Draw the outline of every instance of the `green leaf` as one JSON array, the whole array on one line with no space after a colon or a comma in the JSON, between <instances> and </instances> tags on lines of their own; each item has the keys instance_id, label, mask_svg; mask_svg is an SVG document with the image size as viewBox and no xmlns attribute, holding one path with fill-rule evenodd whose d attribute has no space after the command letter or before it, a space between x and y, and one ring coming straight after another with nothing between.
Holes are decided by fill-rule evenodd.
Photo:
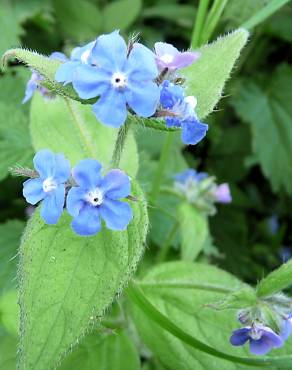
<instances>
[{"instance_id":1,"label":"green leaf","mask_svg":"<svg viewBox=\"0 0 292 370\"><path fill-rule=\"evenodd\" d=\"M135 20L139 14L141 9L142 4L141 0L117 0L112 2L105 6L103 10L103 14L102 14L104 22L103 27L105 32L111 32L115 29L124 30L128 28Z\"/></svg>"},{"instance_id":2,"label":"green leaf","mask_svg":"<svg viewBox=\"0 0 292 370\"><path fill-rule=\"evenodd\" d=\"M248 32L243 29L239 29L223 37L221 37L216 41L199 49L201 56L198 61L181 71L182 77L186 78L186 95L193 95L198 99L197 111L198 117L201 119L205 118L214 108L221 97L224 85L229 76L234 65L240 54L241 50L247 42Z\"/></svg>"},{"instance_id":3,"label":"green leaf","mask_svg":"<svg viewBox=\"0 0 292 370\"><path fill-rule=\"evenodd\" d=\"M251 307L256 305L257 301L257 297L253 288L247 286L229 294L221 301L212 305L214 308L219 310L223 309L241 309Z\"/></svg>"},{"instance_id":4,"label":"green leaf","mask_svg":"<svg viewBox=\"0 0 292 370\"><path fill-rule=\"evenodd\" d=\"M11 290L6 293L0 298L0 319L7 332L14 336L18 336L19 328L19 316L18 295L18 291L15 290Z\"/></svg>"},{"instance_id":5,"label":"green leaf","mask_svg":"<svg viewBox=\"0 0 292 370\"><path fill-rule=\"evenodd\" d=\"M21 235L25 224L21 221L15 220L10 220L5 223L0 225L0 295L5 291L16 286L16 270L17 258L16 260L17 251Z\"/></svg>"},{"instance_id":6,"label":"green leaf","mask_svg":"<svg viewBox=\"0 0 292 370\"><path fill-rule=\"evenodd\" d=\"M287 288L292 285L292 259L277 269L278 270L273 271L258 283L257 288L257 293L258 297L265 297L270 296L283 290Z\"/></svg>"},{"instance_id":7,"label":"green leaf","mask_svg":"<svg viewBox=\"0 0 292 370\"><path fill-rule=\"evenodd\" d=\"M58 83L55 79L55 74L62 62L58 60L54 59L50 59L49 57L24 49L19 48L6 51L2 58L2 64L5 66L10 58L15 58L29 67L37 71L40 75L44 77L42 84L50 90L60 95L68 97L74 100L80 101L86 104L90 104L91 100L85 100L80 99L78 95L70 84L65 86L64 87L62 83Z\"/></svg>"},{"instance_id":8,"label":"green leaf","mask_svg":"<svg viewBox=\"0 0 292 370\"><path fill-rule=\"evenodd\" d=\"M90 41L96 38L99 33L102 19L101 14L97 6L86 0L74 0L74 7L71 0L53 0L54 5L56 17L58 24L58 26L64 36L72 40L79 42L85 42Z\"/></svg>"},{"instance_id":9,"label":"green leaf","mask_svg":"<svg viewBox=\"0 0 292 370\"><path fill-rule=\"evenodd\" d=\"M138 353L134 345L125 330L118 330L109 334L102 334L95 332L85 338L78 346L76 350L65 359L60 368L62 370L82 369L87 370L103 370L107 369L112 370L140 370L140 361Z\"/></svg>"},{"instance_id":10,"label":"green leaf","mask_svg":"<svg viewBox=\"0 0 292 370\"><path fill-rule=\"evenodd\" d=\"M228 28L233 29L239 26L248 20L261 9L270 1L268 0L245 0L243 3L242 0L229 0L228 4L225 9L222 18L223 21L228 21Z\"/></svg>"},{"instance_id":11,"label":"green leaf","mask_svg":"<svg viewBox=\"0 0 292 370\"><path fill-rule=\"evenodd\" d=\"M5 332L5 334L0 331L0 368L4 370L15 370L16 368L16 363L17 343L15 337L8 336Z\"/></svg>"},{"instance_id":12,"label":"green leaf","mask_svg":"<svg viewBox=\"0 0 292 370\"><path fill-rule=\"evenodd\" d=\"M288 42L292 43L292 25L291 21L292 17L292 5L288 5L284 7L272 17L269 21L265 23L265 32L266 32L271 35L282 39Z\"/></svg>"},{"instance_id":13,"label":"green leaf","mask_svg":"<svg viewBox=\"0 0 292 370\"><path fill-rule=\"evenodd\" d=\"M244 121L249 123L251 128L253 140L253 150L262 168L264 174L270 181L275 192L284 187L288 193L292 193L292 131L291 127L292 111L291 103L292 95L291 87L292 81L292 67L284 64L278 67L271 76L266 76L267 85L262 86L250 80L243 80L234 94L233 104L238 114Z\"/></svg>"},{"instance_id":14,"label":"green leaf","mask_svg":"<svg viewBox=\"0 0 292 370\"><path fill-rule=\"evenodd\" d=\"M21 104L24 94L25 84L30 73L23 68L13 68L0 79L1 86L0 97L0 108L1 112L0 123L0 180L6 177L11 166L17 164L25 166L30 162L33 154L30 141L28 126L28 107Z\"/></svg>"},{"instance_id":15,"label":"green leaf","mask_svg":"<svg viewBox=\"0 0 292 370\"><path fill-rule=\"evenodd\" d=\"M92 111L91 106L86 106L70 100L59 97L50 100L46 100L39 94L35 94L31 106L31 110L30 129L34 148L37 150L44 148L49 148L56 152L62 151L74 166L80 159L89 158L95 158L101 162L105 168L109 167L118 131L117 129L110 128L98 122ZM129 134L127 140L120 164L120 168L128 172L131 176L135 177L138 170L138 156L136 144L133 135Z\"/></svg>"},{"instance_id":16,"label":"green leaf","mask_svg":"<svg viewBox=\"0 0 292 370\"><path fill-rule=\"evenodd\" d=\"M194 261L203 248L209 233L208 228L208 221L206 216L189 203L181 203L178 209L178 219L180 224L181 240L181 256L183 260L188 261Z\"/></svg>"},{"instance_id":17,"label":"green leaf","mask_svg":"<svg viewBox=\"0 0 292 370\"><path fill-rule=\"evenodd\" d=\"M270 370L278 368L291 368L291 356L281 358L279 355L287 353L289 349L289 344L284 348L272 352L271 356L267 356L257 359L250 355L247 347L232 347L229 342L232 331L239 327L236 317L236 310L215 311L206 306L223 298L225 294L243 287L242 283L228 273L213 266L196 263L178 262L172 262L159 265L152 269L138 284L148 301L156 311L155 317L152 309L143 310L145 306L136 303L130 290L129 296L131 300L131 310L135 324L144 342L147 346L167 368L175 370L180 369L183 362L185 370L215 370L219 369L230 370L265 368ZM227 356L233 362L225 360L221 356ZM243 363L250 366L242 366Z\"/></svg>"},{"instance_id":18,"label":"green leaf","mask_svg":"<svg viewBox=\"0 0 292 370\"><path fill-rule=\"evenodd\" d=\"M126 231L112 231L104 227L97 235L90 237L82 237L75 234L70 227L71 218L65 213L56 226L44 224L37 211L29 222L21 244L20 289L21 322L20 355L20 369L30 370L35 369L45 370L54 368L59 361L81 337L89 331L95 321L101 317L119 294L132 276L143 253L148 223L146 204L143 198L143 194L137 184L132 181L132 194L140 200L130 203L135 216Z\"/></svg>"}]
</instances>

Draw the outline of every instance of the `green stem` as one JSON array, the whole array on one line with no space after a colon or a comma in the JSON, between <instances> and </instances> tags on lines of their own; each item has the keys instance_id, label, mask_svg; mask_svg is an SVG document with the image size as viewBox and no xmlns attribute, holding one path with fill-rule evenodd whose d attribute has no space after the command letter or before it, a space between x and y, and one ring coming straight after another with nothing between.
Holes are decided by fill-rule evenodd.
<instances>
[{"instance_id":1,"label":"green stem","mask_svg":"<svg viewBox=\"0 0 292 370\"><path fill-rule=\"evenodd\" d=\"M112 157L111 166L114 168L118 168L124 147L128 132L129 132L130 124L130 120L127 119L124 125L122 125L119 129L116 141L115 146Z\"/></svg>"},{"instance_id":2,"label":"green stem","mask_svg":"<svg viewBox=\"0 0 292 370\"><path fill-rule=\"evenodd\" d=\"M197 350L201 351L215 357L227 360L233 362L255 367L278 367L279 369L292 368L291 362L292 356L274 357L267 357L259 359L247 358L234 356L220 351L202 342L185 332L166 316L156 309L144 294L140 288L135 285L133 285L127 289L127 295L130 300L151 320L183 342Z\"/></svg>"},{"instance_id":3,"label":"green stem","mask_svg":"<svg viewBox=\"0 0 292 370\"><path fill-rule=\"evenodd\" d=\"M199 46L200 46L199 42L201 35L202 30L206 15L209 3L209 0L200 0L198 10L195 21L195 24L193 30L191 42L191 46L193 49L198 47Z\"/></svg>"},{"instance_id":4,"label":"green stem","mask_svg":"<svg viewBox=\"0 0 292 370\"><path fill-rule=\"evenodd\" d=\"M170 155L170 150L174 139L174 135L172 133L168 133L166 136L160 156L159 162L156 171L154 175L154 179L152 184L152 188L150 194L150 199L153 204L155 204L160 190L160 188L165 170L166 165L170 158L169 153Z\"/></svg>"},{"instance_id":5,"label":"green stem","mask_svg":"<svg viewBox=\"0 0 292 370\"><path fill-rule=\"evenodd\" d=\"M218 23L222 13L228 1L229 0L215 0L208 15L202 34L200 41L201 44L206 43L211 37Z\"/></svg>"},{"instance_id":6,"label":"green stem","mask_svg":"<svg viewBox=\"0 0 292 370\"><path fill-rule=\"evenodd\" d=\"M178 230L179 226L179 222L177 220L173 225L169 233L157 255L156 261L159 263L159 262L163 262L166 258L168 254L172 242Z\"/></svg>"}]
</instances>

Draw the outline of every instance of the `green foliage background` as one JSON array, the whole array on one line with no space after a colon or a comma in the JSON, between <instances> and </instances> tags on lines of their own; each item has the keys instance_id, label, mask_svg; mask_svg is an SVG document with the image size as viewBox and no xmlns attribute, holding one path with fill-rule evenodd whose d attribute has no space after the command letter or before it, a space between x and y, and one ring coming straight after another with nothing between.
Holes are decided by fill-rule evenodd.
<instances>
[{"instance_id":1,"label":"green foliage background","mask_svg":"<svg viewBox=\"0 0 292 370\"><path fill-rule=\"evenodd\" d=\"M288 3L264 22L252 29L250 39L225 89L223 98L206 120L210 127L206 139L195 147L183 147L178 136L174 141L165 177L165 185L170 184L172 174L190 166L216 176L218 183L227 182L231 185L233 204L219 206L217 214L209 220L212 240L204 240L205 220L198 220L202 225L199 243L204 246L205 253L199 257L199 261L215 264L248 283L253 284L282 263L284 256L292 254L292 237L289 231L292 226L292 36L292 5ZM68 54L73 47L91 40L100 34L118 28L125 37L140 33L141 41L152 48L155 41L167 41L182 49L189 48L197 9L196 1L162 0L118 0L114 1L98 0L2 0L0 4L0 54L13 47L24 46L47 55L54 51L64 51ZM43 121L55 123L44 133L37 113L46 111L46 104L36 95L31 107L21 104L29 71L13 61L11 67L0 77L0 302L0 369L15 369L16 327L13 314L16 298L11 292L17 287L15 280L19 240L30 210L21 195L22 181L9 175L9 167L15 164L30 165L35 147L49 136L58 151L62 151L75 160L74 153L65 153L70 150L69 141L58 142L59 136L54 137L55 130L64 133L71 123L65 113L64 101L56 100L42 117ZM156 357L152 357L139 339L133 324L127 332L122 323L113 337L111 322L122 322L120 308L115 306L105 324L107 331L97 326L96 330L102 333L97 342L90 335L64 363L62 369L91 370L138 369L142 357L144 370L160 370L165 368ZM141 275L153 262L154 256L173 226L177 200L168 194L160 194L157 208L150 211L150 230L146 255L140 267ZM138 179L144 191L149 192L165 133L145 130L134 130L140 155ZM260 9L267 4L269 0L229 0L213 35L213 39L244 24ZM134 177L138 168L137 149L131 136L123 159L128 165L127 169ZM198 253L189 249L187 235L182 238L183 252L179 251L180 237L175 238L170 253L170 259L179 259L179 255L196 257ZM115 137L103 127L98 127L107 138L107 147L103 141L99 143L104 163L108 162ZM188 354L188 347L179 346L180 356L190 356L189 368L203 369L213 365L203 358L200 366L194 354ZM165 358L169 349L163 347L163 332L158 340L158 359ZM170 301L181 307L181 298L165 292ZM83 148L72 142L76 150L90 156L90 147ZM147 345L152 339L143 327L141 335ZM203 68L200 78L208 89L208 79ZM62 115L62 125L57 128L53 117ZM177 356L170 360L170 368L178 368ZM134 320L142 321L141 314L132 308ZM187 325L200 325L200 314ZM94 125L83 111L90 131ZM224 284L232 277L217 275ZM189 229L187 221L181 217L182 227ZM276 218L279 223L275 231L272 226ZM209 300L203 296L199 296L203 303ZM31 123L31 137L28 126L29 119ZM162 215L160 207L168 211ZM152 291L152 300L158 299ZM193 297L192 305L199 301ZM76 111L80 104L74 102ZM198 280L203 275L192 277ZM99 133L95 131L97 143ZM162 310L167 311L167 304Z\"/></svg>"}]
</instances>

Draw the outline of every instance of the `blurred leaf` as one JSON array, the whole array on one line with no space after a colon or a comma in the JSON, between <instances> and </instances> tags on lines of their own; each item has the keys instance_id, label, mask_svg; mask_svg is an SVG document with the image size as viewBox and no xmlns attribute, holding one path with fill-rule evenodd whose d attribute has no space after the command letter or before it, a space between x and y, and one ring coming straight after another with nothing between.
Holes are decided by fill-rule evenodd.
<instances>
[{"instance_id":1,"label":"blurred leaf","mask_svg":"<svg viewBox=\"0 0 292 370\"><path fill-rule=\"evenodd\" d=\"M0 90L0 109L1 113L0 120L0 180L7 176L9 168L15 164L26 165L30 162L32 155L32 151L28 128L28 107L21 104L24 94L25 84L29 74L24 68L16 68L4 75L0 80L1 89Z\"/></svg>"},{"instance_id":2,"label":"blurred leaf","mask_svg":"<svg viewBox=\"0 0 292 370\"><path fill-rule=\"evenodd\" d=\"M0 224L0 294L12 287L15 287L16 283L16 271L17 259L14 257L16 256L21 235L24 227L24 222L17 220L10 220L3 224Z\"/></svg>"},{"instance_id":3,"label":"blurred leaf","mask_svg":"<svg viewBox=\"0 0 292 370\"><path fill-rule=\"evenodd\" d=\"M266 76L267 86L261 86L250 80L245 80L240 84L238 94L233 100L233 104L238 114L242 119L250 124L253 138L253 150L257 157L260 163L264 174L270 181L274 190L277 191L284 187L288 193L292 193L292 128L291 124L292 116L292 108L291 104L292 94L291 88L292 80L292 67L287 65L280 65L274 73L270 76Z\"/></svg>"},{"instance_id":4,"label":"blurred leaf","mask_svg":"<svg viewBox=\"0 0 292 370\"><path fill-rule=\"evenodd\" d=\"M95 158L101 162L105 169L109 168L112 155L118 131L117 129L110 128L98 122L92 111L91 106L85 105L59 97L49 100L44 99L40 94L35 94L31 106L31 114L30 127L33 144L36 151L45 148L49 148L58 153L62 147L62 153L70 159L72 166L81 159L88 158ZM130 134L127 139L126 145L121 160L120 167L129 173L132 177L136 176L138 169L138 156L137 149L134 137Z\"/></svg>"},{"instance_id":5,"label":"blurred leaf","mask_svg":"<svg viewBox=\"0 0 292 370\"><path fill-rule=\"evenodd\" d=\"M185 202L180 204L178 208L178 219L180 224L181 242L181 256L183 260L188 261L194 261L198 255L202 250L206 241L208 234L208 221L207 216L198 210L192 205Z\"/></svg>"},{"instance_id":6,"label":"blurred leaf","mask_svg":"<svg viewBox=\"0 0 292 370\"><path fill-rule=\"evenodd\" d=\"M257 297L265 297L270 296L283 290L287 288L292 285L292 259L286 263L282 265L276 270L273 271L258 283L257 288Z\"/></svg>"},{"instance_id":7,"label":"blurred leaf","mask_svg":"<svg viewBox=\"0 0 292 370\"><path fill-rule=\"evenodd\" d=\"M248 350L244 348L233 348L228 341L233 329L238 327L235 310L221 311L214 311L205 305L216 302L224 297L229 290L235 290L241 288L242 284L233 276L215 267L197 263L177 262L172 262L159 265L150 270L139 284L148 300L161 312L165 315L177 326L187 333L210 346L226 353L246 356ZM163 364L173 370L181 369L182 363L184 370L213 370L217 369L232 370L242 368L230 362L208 355L189 346L168 332L164 330L141 311L138 307L131 304L135 324L144 342Z\"/></svg>"},{"instance_id":8,"label":"blurred leaf","mask_svg":"<svg viewBox=\"0 0 292 370\"><path fill-rule=\"evenodd\" d=\"M182 27L192 28L195 20L196 10L195 6L191 5L177 4L166 4L164 5L156 5L152 7L144 9L142 15L145 18L161 18L175 23Z\"/></svg>"},{"instance_id":9,"label":"blurred leaf","mask_svg":"<svg viewBox=\"0 0 292 370\"><path fill-rule=\"evenodd\" d=\"M186 95L193 95L198 99L197 111L198 117L201 119L210 114L221 97L224 85L229 76L234 65L240 54L241 50L247 42L248 34L247 30L239 29L223 37L218 38L216 42L206 45L199 49L201 56L198 61L186 68L181 70L181 74L187 81Z\"/></svg>"},{"instance_id":10,"label":"blurred leaf","mask_svg":"<svg viewBox=\"0 0 292 370\"><path fill-rule=\"evenodd\" d=\"M2 334L0 330L0 368L4 370L15 370L16 368L16 360L17 346L17 342L15 338L3 333Z\"/></svg>"},{"instance_id":11,"label":"blurred leaf","mask_svg":"<svg viewBox=\"0 0 292 370\"><path fill-rule=\"evenodd\" d=\"M41 218L38 211L31 217L22 240L20 251L21 258L20 269L20 288L21 328L19 368L24 369L52 369L67 354L71 347L76 344L81 337L92 328L93 324L101 318L131 278L143 253L148 225L147 209L143 194L138 185L132 180L132 194L140 200L131 204L134 216L126 231L113 231L103 227L102 231L92 237L82 237L74 233L70 226L71 218L65 212L57 225L46 225Z\"/></svg>"},{"instance_id":12,"label":"blurred leaf","mask_svg":"<svg viewBox=\"0 0 292 370\"><path fill-rule=\"evenodd\" d=\"M225 9L222 19L228 21L228 28L232 28L237 27L252 17L256 13L266 5L268 4L270 0L244 0L246 1L238 0L229 0L228 4Z\"/></svg>"},{"instance_id":13,"label":"blurred leaf","mask_svg":"<svg viewBox=\"0 0 292 370\"><path fill-rule=\"evenodd\" d=\"M14 290L10 290L0 297L0 319L7 332L16 337L18 336L19 330L19 316L18 295L18 291Z\"/></svg>"},{"instance_id":14,"label":"blurred leaf","mask_svg":"<svg viewBox=\"0 0 292 370\"><path fill-rule=\"evenodd\" d=\"M80 42L84 42L91 41L97 37L101 28L102 17L100 12L97 6L86 0L74 0L74 5L71 0L54 0L55 14L58 22L58 26L64 36L74 41Z\"/></svg>"},{"instance_id":15,"label":"blurred leaf","mask_svg":"<svg viewBox=\"0 0 292 370\"><path fill-rule=\"evenodd\" d=\"M74 369L93 370L140 370L140 361L139 356L135 347L128 335L124 330L118 330L110 334L102 334L95 332L84 338L84 339L78 346L61 364L60 370L70 370Z\"/></svg>"},{"instance_id":16,"label":"blurred leaf","mask_svg":"<svg viewBox=\"0 0 292 370\"><path fill-rule=\"evenodd\" d=\"M271 35L276 37L281 38L286 41L292 43L292 21L291 23L292 15L292 6L288 5L284 7L278 12L266 23L265 27L265 31L267 32Z\"/></svg>"},{"instance_id":17,"label":"blurred leaf","mask_svg":"<svg viewBox=\"0 0 292 370\"><path fill-rule=\"evenodd\" d=\"M117 0L113 1L104 7L102 14L104 22L103 27L105 32L111 32L116 29L123 30L127 29L135 20L138 16L140 12L142 4L141 0Z\"/></svg>"}]
</instances>

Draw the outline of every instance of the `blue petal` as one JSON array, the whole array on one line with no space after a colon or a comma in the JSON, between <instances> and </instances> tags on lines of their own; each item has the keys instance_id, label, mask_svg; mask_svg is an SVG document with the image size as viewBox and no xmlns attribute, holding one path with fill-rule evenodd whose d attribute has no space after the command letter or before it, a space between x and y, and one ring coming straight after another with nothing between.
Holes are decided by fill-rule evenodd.
<instances>
[{"instance_id":1,"label":"blue petal","mask_svg":"<svg viewBox=\"0 0 292 370\"><path fill-rule=\"evenodd\" d=\"M78 187L72 187L69 191L67 196L66 205L67 210L70 215L74 217L78 216L78 215L81 210L85 205L86 204L85 197L87 191L85 189Z\"/></svg>"},{"instance_id":2,"label":"blue petal","mask_svg":"<svg viewBox=\"0 0 292 370\"><path fill-rule=\"evenodd\" d=\"M181 137L184 144L189 144L194 145L201 141L206 135L206 133L208 129L208 125L200 122L196 119L194 118L190 118L192 119L187 119L182 121L182 133Z\"/></svg>"},{"instance_id":3,"label":"blue petal","mask_svg":"<svg viewBox=\"0 0 292 370\"><path fill-rule=\"evenodd\" d=\"M43 190L43 180L39 178L35 178L37 179L30 179L25 181L23 185L23 194L27 202L33 205L34 205L44 198L46 194Z\"/></svg>"},{"instance_id":4,"label":"blue petal","mask_svg":"<svg viewBox=\"0 0 292 370\"><path fill-rule=\"evenodd\" d=\"M56 164L54 178L59 183L64 183L69 179L71 171L70 161L68 159L67 160L63 154L55 154L55 160Z\"/></svg>"},{"instance_id":5,"label":"blue petal","mask_svg":"<svg viewBox=\"0 0 292 370\"><path fill-rule=\"evenodd\" d=\"M27 84L26 87L24 100L23 98L22 103L24 104L31 99L38 86L36 82L31 79L30 79Z\"/></svg>"},{"instance_id":6,"label":"blue petal","mask_svg":"<svg viewBox=\"0 0 292 370\"><path fill-rule=\"evenodd\" d=\"M73 85L74 88L78 94L82 99L88 99L96 97L106 92L110 88L110 84L111 74L108 72L98 67L89 66L84 64L76 69L76 72L74 76Z\"/></svg>"},{"instance_id":7,"label":"blue petal","mask_svg":"<svg viewBox=\"0 0 292 370\"><path fill-rule=\"evenodd\" d=\"M57 189L51 193L47 193L45 198L42 203L41 211L41 215L47 224L56 224L58 221L63 211L64 204L65 198L65 186L63 185L59 185Z\"/></svg>"},{"instance_id":8,"label":"blue petal","mask_svg":"<svg viewBox=\"0 0 292 370\"><path fill-rule=\"evenodd\" d=\"M100 214L106 223L106 225L109 229L116 230L125 230L127 227L133 216L131 206L127 203L123 202L106 198L102 204L99 208Z\"/></svg>"},{"instance_id":9,"label":"blue petal","mask_svg":"<svg viewBox=\"0 0 292 370\"><path fill-rule=\"evenodd\" d=\"M266 341L263 337L258 340L255 340L251 339L250 342L250 352L256 355L264 355L268 353L272 348L272 347L269 341Z\"/></svg>"},{"instance_id":10,"label":"blue petal","mask_svg":"<svg viewBox=\"0 0 292 370\"><path fill-rule=\"evenodd\" d=\"M60 52L54 52L50 54L49 58L52 59L58 60L62 62L64 62L68 61L68 59L66 55Z\"/></svg>"},{"instance_id":11,"label":"blue petal","mask_svg":"<svg viewBox=\"0 0 292 370\"><path fill-rule=\"evenodd\" d=\"M74 231L78 234L83 236L87 236L95 234L100 230L101 226L99 212L98 208L87 205L80 212L78 216L74 218L71 224L72 227Z\"/></svg>"},{"instance_id":12,"label":"blue petal","mask_svg":"<svg viewBox=\"0 0 292 370\"><path fill-rule=\"evenodd\" d=\"M158 86L153 82L145 82L147 83L141 81L139 84L132 84L126 92L126 96L127 102L131 108L135 111L135 113L143 117L149 117L153 115L156 111L159 100L160 91Z\"/></svg>"},{"instance_id":13,"label":"blue petal","mask_svg":"<svg viewBox=\"0 0 292 370\"><path fill-rule=\"evenodd\" d=\"M292 333L292 324L291 319L286 319L288 320L284 320L282 328L280 335L283 340L287 340L288 338Z\"/></svg>"},{"instance_id":14,"label":"blue petal","mask_svg":"<svg viewBox=\"0 0 292 370\"><path fill-rule=\"evenodd\" d=\"M43 149L43 150L38 151L34 157L33 162L34 162L34 166L36 170L39 174L42 179L46 179L49 177L53 177L55 173L56 168L56 164L55 157L54 153L47 149Z\"/></svg>"},{"instance_id":15,"label":"blue petal","mask_svg":"<svg viewBox=\"0 0 292 370\"><path fill-rule=\"evenodd\" d=\"M118 30L106 35L101 35L97 40L92 50L92 57L95 61L98 66L106 69L109 71L115 71L123 70L123 68L127 59L127 46L123 38L120 36Z\"/></svg>"},{"instance_id":16,"label":"blue petal","mask_svg":"<svg viewBox=\"0 0 292 370\"><path fill-rule=\"evenodd\" d=\"M283 339L271 329L267 327L263 330L262 338L266 341L269 342L272 347L278 348L282 346L283 344Z\"/></svg>"},{"instance_id":17,"label":"blue petal","mask_svg":"<svg viewBox=\"0 0 292 370\"><path fill-rule=\"evenodd\" d=\"M154 80L158 75L158 69L155 60L155 56L153 52L149 49L143 45L138 43L135 43L130 53L126 67L126 71L129 73L129 77L131 81L145 81Z\"/></svg>"},{"instance_id":18,"label":"blue petal","mask_svg":"<svg viewBox=\"0 0 292 370\"><path fill-rule=\"evenodd\" d=\"M74 77L75 72L77 67L80 66L80 62L78 61L69 61L62 64L61 64L56 73L55 78L57 82L63 82L64 84L65 85L72 82Z\"/></svg>"},{"instance_id":19,"label":"blue petal","mask_svg":"<svg viewBox=\"0 0 292 370\"><path fill-rule=\"evenodd\" d=\"M118 169L113 169L104 177L100 184L100 188L103 193L107 198L116 199L127 197L130 193L131 187L131 185L129 177L122 171Z\"/></svg>"},{"instance_id":20,"label":"blue petal","mask_svg":"<svg viewBox=\"0 0 292 370\"><path fill-rule=\"evenodd\" d=\"M96 188L99 184L101 180L101 176L100 172L102 167L100 163L96 160L92 159L86 159L79 161L72 171L72 175L77 184L86 189L92 189Z\"/></svg>"},{"instance_id":21,"label":"blue petal","mask_svg":"<svg viewBox=\"0 0 292 370\"><path fill-rule=\"evenodd\" d=\"M250 328L240 328L242 329L235 330L230 338L230 343L235 346L239 346L243 345L249 340L249 336Z\"/></svg>"},{"instance_id":22,"label":"blue petal","mask_svg":"<svg viewBox=\"0 0 292 370\"><path fill-rule=\"evenodd\" d=\"M118 127L122 125L125 121L127 116L126 101L125 95L121 92L114 89L109 89L107 93L102 95L99 99L93 106L93 111L99 121L100 120L103 124L113 127Z\"/></svg>"},{"instance_id":23,"label":"blue petal","mask_svg":"<svg viewBox=\"0 0 292 370\"><path fill-rule=\"evenodd\" d=\"M77 47L72 50L70 58L73 61L81 61L82 54L88 50L91 50L95 44L96 42L97 41L93 41L81 47Z\"/></svg>"}]
</instances>

